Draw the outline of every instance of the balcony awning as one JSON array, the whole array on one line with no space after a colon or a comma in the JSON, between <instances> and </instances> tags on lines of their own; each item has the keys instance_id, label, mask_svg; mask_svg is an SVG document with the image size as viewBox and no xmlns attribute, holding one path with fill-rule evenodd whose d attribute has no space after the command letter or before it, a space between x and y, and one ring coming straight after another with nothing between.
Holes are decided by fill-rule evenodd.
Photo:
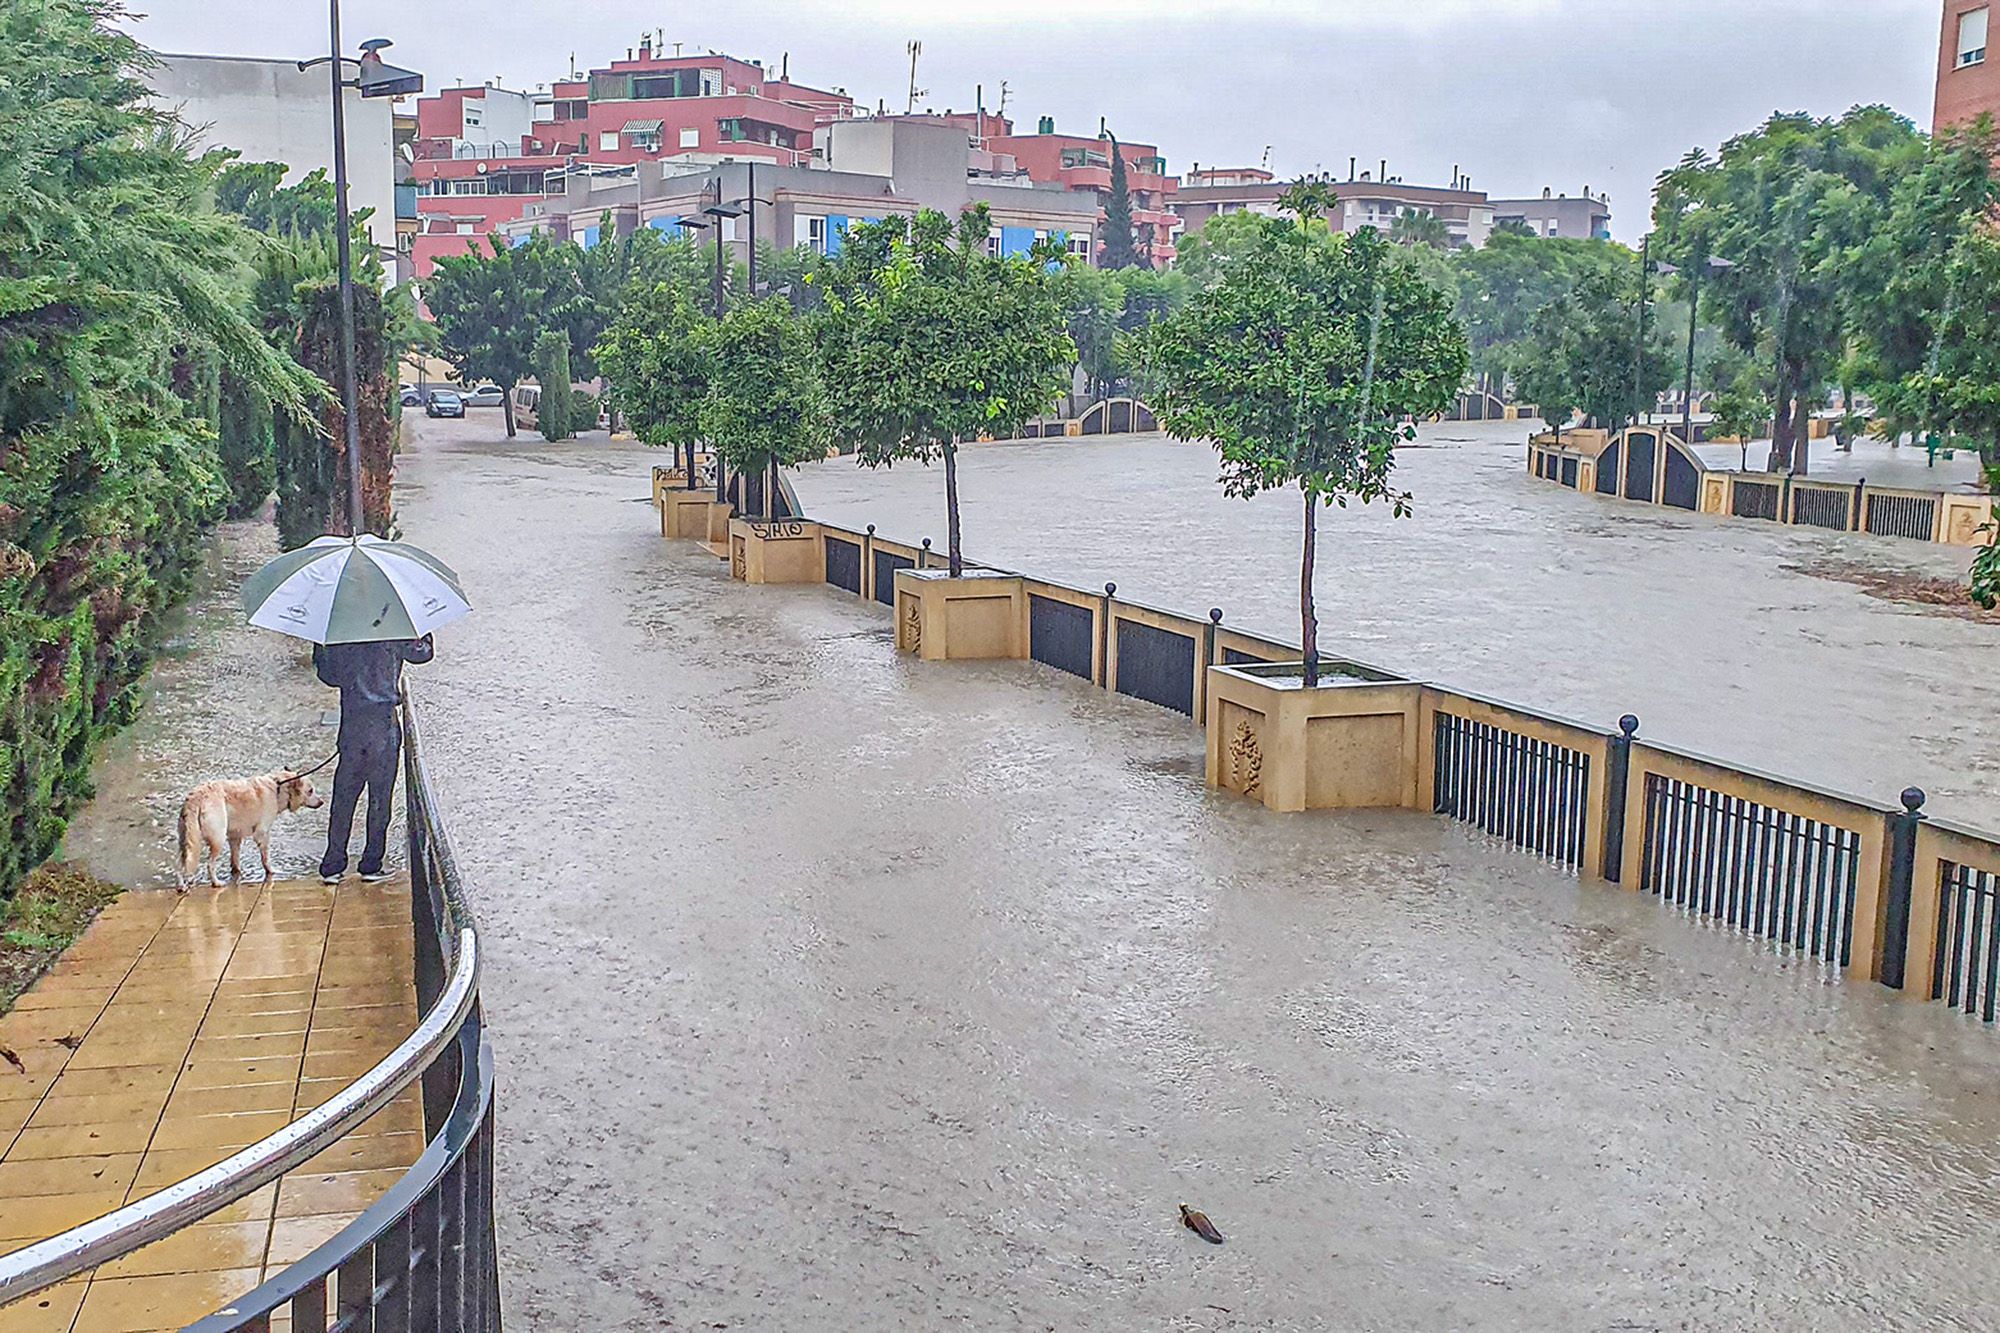
<instances>
[{"instance_id":1,"label":"balcony awning","mask_svg":"<svg viewBox=\"0 0 2000 1333\"><path fill-rule=\"evenodd\" d=\"M623 127L621 133L626 135L641 134L654 134L660 132L663 126L663 121L658 119L628 121Z\"/></svg>"}]
</instances>

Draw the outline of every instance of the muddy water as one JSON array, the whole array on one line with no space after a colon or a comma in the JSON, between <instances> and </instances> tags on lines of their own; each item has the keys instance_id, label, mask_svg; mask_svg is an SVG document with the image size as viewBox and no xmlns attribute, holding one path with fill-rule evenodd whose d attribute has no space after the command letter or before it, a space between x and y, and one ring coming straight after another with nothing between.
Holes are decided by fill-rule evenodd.
<instances>
[{"instance_id":1,"label":"muddy water","mask_svg":"<svg viewBox=\"0 0 2000 1333\"><path fill-rule=\"evenodd\" d=\"M459 566L479 613L444 635L422 683L451 816L491 945L484 989L500 1055L500 1238L511 1327L558 1330L925 1328L1359 1329L1986 1328L2000 1321L1987 1252L2000 1215L2000 1047L1991 1033L1783 959L1614 890L1584 887L1427 817L1279 817L1203 790L1197 732L1183 719L1021 664L918 666L893 654L886 614L830 591L733 585L721 563L656 538L639 448L501 442L487 412L466 423L427 423L400 466L407 529ZM1504 559L1536 586L1592 566L1558 540L1566 525L1640 564L1676 548L1659 519L1621 528L1581 507L1557 521L1524 501L1482 520L1506 536L1483 557L1461 551L1456 592L1405 587L1416 644L1372 656L1424 662L1454 641L1435 617L1485 615ZM1124 534L1114 576L1172 592L1189 521L1158 519ZM974 514L976 548L1008 559L1063 545L1027 523L1007 538L991 498ZM1161 447L1117 467L1157 488L1208 466ZM1212 1249L1177 1225L1181 1200L1206 1210L1230 1240ZM1545 661L1565 639L1537 626L1521 650ZM1251 556L1239 555L1237 608L1252 605ZM991 496L1000 451L968 468ZM1084 508L1020 510L1054 526ZM1840 674L1838 645L1805 680ZM1631 690L1671 664L1623 673Z\"/></svg>"},{"instance_id":2,"label":"muddy water","mask_svg":"<svg viewBox=\"0 0 2000 1333\"><path fill-rule=\"evenodd\" d=\"M1317 588L1323 649L1604 726L1636 712L1648 737L1889 804L1910 784L1928 789L1931 813L2000 829L2000 625L1871 597L1855 585L1810 572L1833 562L1936 578L1962 578L1969 553L1930 544L1720 519L1578 495L1526 476L1520 424L1449 424L1427 428L1397 470L1416 512L1397 521L1382 506L1333 512L1322 520ZM1299 510L1295 491L1240 502L1221 494L1212 450L1156 436L1115 441L1019 442L968 449L960 482L968 556L1093 588L1114 580L1123 595L1197 615L1220 605L1231 624L1298 642ZM944 538L941 477L916 467L868 473L845 461L806 468L796 486L810 509L836 522L877 525L886 536ZM1883 471L1887 446L1862 444L1853 466ZM1922 473L1921 454L1905 448L1900 466Z\"/></svg>"}]
</instances>

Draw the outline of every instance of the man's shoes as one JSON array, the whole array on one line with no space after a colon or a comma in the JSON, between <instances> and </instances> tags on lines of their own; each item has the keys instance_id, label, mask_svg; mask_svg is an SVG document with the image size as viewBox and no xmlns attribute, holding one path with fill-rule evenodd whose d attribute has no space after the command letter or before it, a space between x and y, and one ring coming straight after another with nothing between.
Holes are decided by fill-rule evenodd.
<instances>
[{"instance_id":1,"label":"man's shoes","mask_svg":"<svg viewBox=\"0 0 2000 1333\"><path fill-rule=\"evenodd\" d=\"M359 877L362 882L371 884L385 881L391 877L389 872L385 869L378 869L371 871L364 870L360 873Z\"/></svg>"},{"instance_id":2,"label":"man's shoes","mask_svg":"<svg viewBox=\"0 0 2000 1333\"><path fill-rule=\"evenodd\" d=\"M323 872L319 875L320 882L324 885L338 885L343 877L339 874L331 874Z\"/></svg>"}]
</instances>

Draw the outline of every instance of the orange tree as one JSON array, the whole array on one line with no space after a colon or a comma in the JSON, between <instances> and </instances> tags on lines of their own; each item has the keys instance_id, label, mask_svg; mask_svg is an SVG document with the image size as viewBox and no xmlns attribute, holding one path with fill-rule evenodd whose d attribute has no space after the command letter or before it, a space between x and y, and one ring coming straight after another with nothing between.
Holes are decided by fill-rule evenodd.
<instances>
[{"instance_id":1,"label":"orange tree","mask_svg":"<svg viewBox=\"0 0 2000 1333\"><path fill-rule=\"evenodd\" d=\"M1150 336L1150 369L1164 388L1161 423L1175 438L1211 440L1221 455L1225 492L1245 498L1279 487L1297 486L1304 500L1301 588L1302 643L1306 686L1318 683L1317 621L1313 596L1317 510L1322 506L1388 502L1399 516L1408 512L1409 497L1391 486L1395 445L1415 436L1411 419L1438 413L1451 403L1465 379L1469 354L1450 296L1420 275L1407 254L1371 229L1334 237L1316 223L1329 201L1324 187L1300 185L1282 196L1285 217L1260 219L1248 252Z\"/></svg>"},{"instance_id":2,"label":"orange tree","mask_svg":"<svg viewBox=\"0 0 2000 1333\"><path fill-rule=\"evenodd\" d=\"M966 210L956 227L934 210L859 227L830 271L818 329L838 439L854 445L864 466L884 466L900 460L942 461L945 472L950 576L963 574L956 465L959 446L982 435L1008 437L1065 391L1076 355L1052 276L1064 263L1059 246L1042 241L1026 257L993 257L984 253L991 220L984 204Z\"/></svg>"}]
</instances>

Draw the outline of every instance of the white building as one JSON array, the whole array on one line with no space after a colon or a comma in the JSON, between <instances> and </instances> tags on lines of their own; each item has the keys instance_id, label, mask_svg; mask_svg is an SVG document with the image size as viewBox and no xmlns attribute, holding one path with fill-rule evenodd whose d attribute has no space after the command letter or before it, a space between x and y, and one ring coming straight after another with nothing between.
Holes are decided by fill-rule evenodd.
<instances>
[{"instance_id":1,"label":"white building","mask_svg":"<svg viewBox=\"0 0 2000 1333\"><path fill-rule=\"evenodd\" d=\"M302 72L294 61L159 53L156 65L142 74L162 106L178 115L196 134L197 149L224 147L236 150L245 162L282 162L288 167L288 184L319 168L332 177L332 134L329 72L324 64ZM370 236L388 260L396 251L394 124L391 98L363 99L355 89L347 89L345 106L350 207L373 210L368 222Z\"/></svg>"}]
</instances>

